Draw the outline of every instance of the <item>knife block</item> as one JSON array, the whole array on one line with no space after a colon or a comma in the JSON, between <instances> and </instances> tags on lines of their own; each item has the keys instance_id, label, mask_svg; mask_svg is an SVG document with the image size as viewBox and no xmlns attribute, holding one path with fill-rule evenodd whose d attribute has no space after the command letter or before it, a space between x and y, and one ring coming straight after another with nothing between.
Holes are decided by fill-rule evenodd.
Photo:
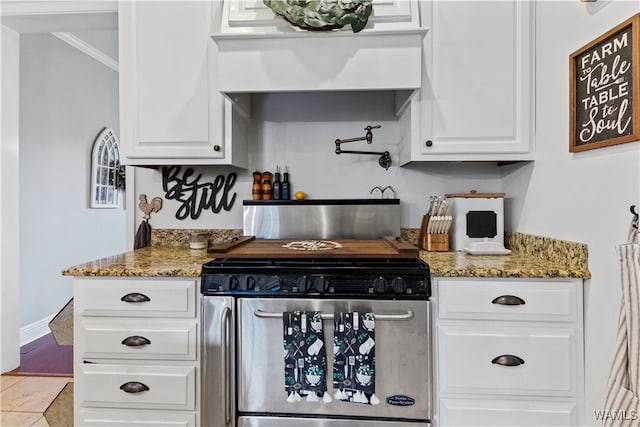
<instances>
[{"instance_id":1,"label":"knife block","mask_svg":"<svg viewBox=\"0 0 640 427\"><path fill-rule=\"evenodd\" d=\"M424 215L422 221L418 238L417 246L423 250L432 251L449 251L449 234L447 233L428 234L427 232L430 216L428 215Z\"/></svg>"},{"instance_id":2,"label":"knife block","mask_svg":"<svg viewBox=\"0 0 640 427\"><path fill-rule=\"evenodd\" d=\"M417 242L417 245L420 249L427 250L427 230L430 216L425 214L423 217L421 225Z\"/></svg>"},{"instance_id":3,"label":"knife block","mask_svg":"<svg viewBox=\"0 0 640 427\"><path fill-rule=\"evenodd\" d=\"M449 251L449 233L439 233L437 234L427 234L426 241L426 251Z\"/></svg>"}]
</instances>

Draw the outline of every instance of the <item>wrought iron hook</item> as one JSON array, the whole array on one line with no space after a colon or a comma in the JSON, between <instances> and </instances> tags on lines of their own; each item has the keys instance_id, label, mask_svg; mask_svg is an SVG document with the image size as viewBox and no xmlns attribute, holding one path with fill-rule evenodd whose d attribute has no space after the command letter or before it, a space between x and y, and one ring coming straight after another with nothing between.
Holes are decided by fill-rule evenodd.
<instances>
[{"instance_id":1,"label":"wrought iron hook","mask_svg":"<svg viewBox=\"0 0 640 427\"><path fill-rule=\"evenodd\" d=\"M633 216L632 225L635 229L638 229L639 218L640 216L638 212L636 212L636 205L631 205L630 208L630 212L631 212Z\"/></svg>"}]
</instances>

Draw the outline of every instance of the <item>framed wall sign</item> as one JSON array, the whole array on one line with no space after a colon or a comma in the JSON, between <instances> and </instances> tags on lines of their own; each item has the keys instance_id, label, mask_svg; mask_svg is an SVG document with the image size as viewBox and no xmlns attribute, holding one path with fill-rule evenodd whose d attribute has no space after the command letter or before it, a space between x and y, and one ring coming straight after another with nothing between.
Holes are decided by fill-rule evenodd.
<instances>
[{"instance_id":1,"label":"framed wall sign","mask_svg":"<svg viewBox=\"0 0 640 427\"><path fill-rule=\"evenodd\" d=\"M636 14L570 55L570 152L576 152L628 142L640 139L640 14Z\"/></svg>"}]
</instances>

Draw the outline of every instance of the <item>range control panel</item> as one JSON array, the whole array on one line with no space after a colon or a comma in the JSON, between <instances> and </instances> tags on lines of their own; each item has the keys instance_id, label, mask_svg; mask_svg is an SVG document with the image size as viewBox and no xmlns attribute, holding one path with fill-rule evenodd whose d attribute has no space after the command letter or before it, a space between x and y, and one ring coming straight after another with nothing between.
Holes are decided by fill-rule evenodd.
<instances>
[{"instance_id":1,"label":"range control panel","mask_svg":"<svg viewBox=\"0 0 640 427\"><path fill-rule=\"evenodd\" d=\"M397 296L424 298L430 296L430 283L427 277L410 277L395 275L359 275L355 276L311 274L307 275L289 274L203 274L201 280L201 292L206 295L228 295L259 296L276 294L283 297L289 294L299 297L303 295L316 296L355 296L360 297L367 296L371 297L380 296L392 297Z\"/></svg>"}]
</instances>

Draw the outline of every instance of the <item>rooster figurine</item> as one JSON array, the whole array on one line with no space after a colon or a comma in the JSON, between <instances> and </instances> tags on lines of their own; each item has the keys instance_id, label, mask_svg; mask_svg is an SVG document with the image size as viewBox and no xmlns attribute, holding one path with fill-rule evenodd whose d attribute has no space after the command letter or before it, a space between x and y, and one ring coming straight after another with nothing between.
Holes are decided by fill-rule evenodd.
<instances>
[{"instance_id":1,"label":"rooster figurine","mask_svg":"<svg viewBox=\"0 0 640 427\"><path fill-rule=\"evenodd\" d=\"M140 194L139 199L139 203L138 205L140 209L144 214L143 220L140 225L136 233L134 243L134 249L139 249L151 245L151 227L149 223L150 215L151 212L158 212L162 207L162 198L158 197L154 197L151 201L151 203L148 202L146 194Z\"/></svg>"},{"instance_id":2,"label":"rooster figurine","mask_svg":"<svg viewBox=\"0 0 640 427\"><path fill-rule=\"evenodd\" d=\"M158 197L154 197L151 201L151 203L148 202L146 194L140 194L139 199L139 203L138 205L140 209L144 214L146 219L150 218L150 212L158 212L162 207L162 198Z\"/></svg>"}]
</instances>

